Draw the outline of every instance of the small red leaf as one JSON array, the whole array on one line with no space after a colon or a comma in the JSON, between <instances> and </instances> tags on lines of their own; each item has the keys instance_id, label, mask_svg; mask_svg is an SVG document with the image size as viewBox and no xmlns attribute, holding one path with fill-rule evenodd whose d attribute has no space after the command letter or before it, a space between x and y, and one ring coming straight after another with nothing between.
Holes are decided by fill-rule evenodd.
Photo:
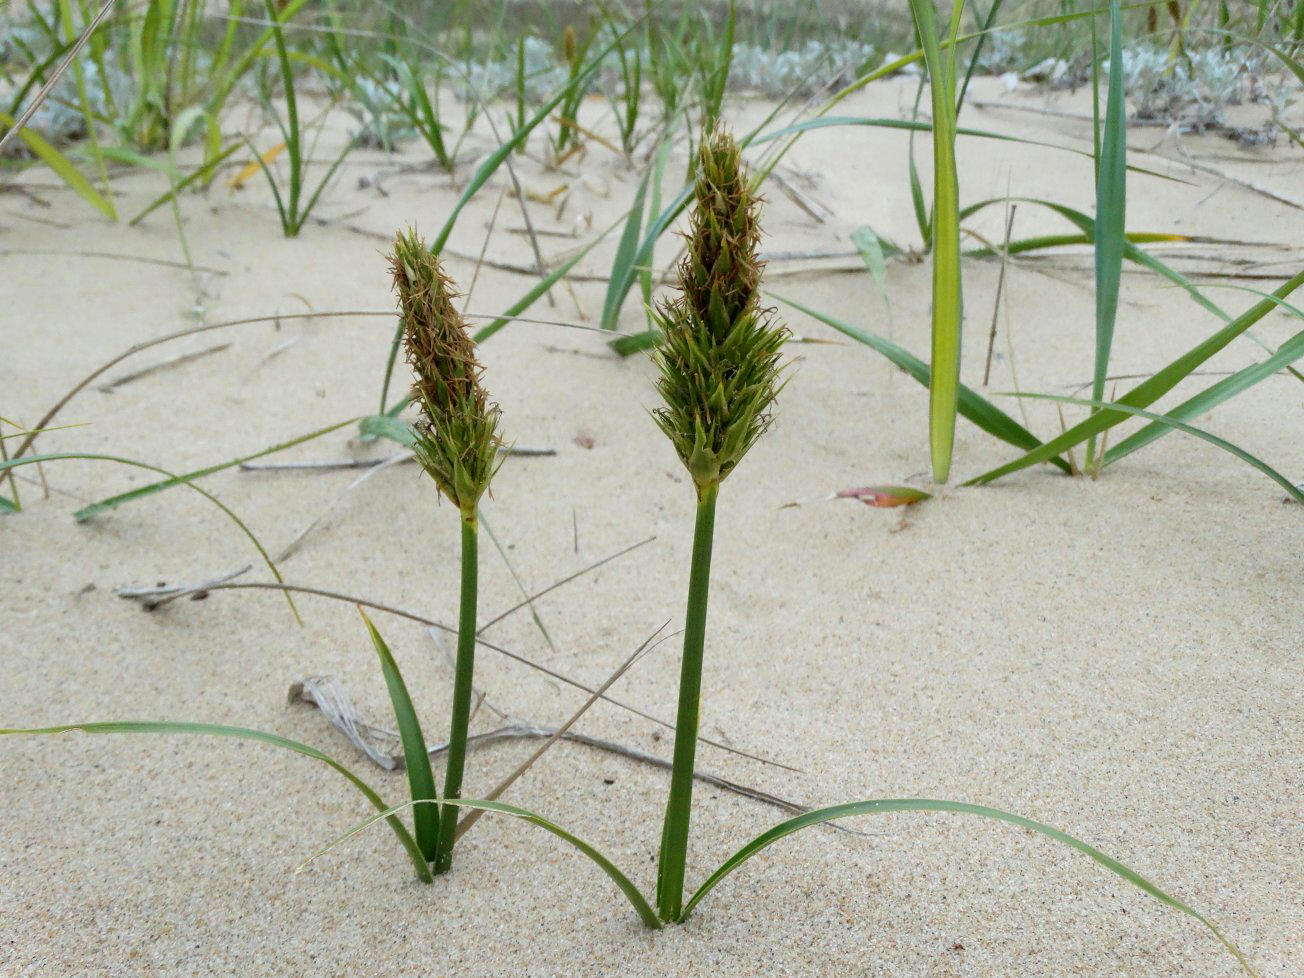
<instances>
[{"instance_id":1,"label":"small red leaf","mask_svg":"<svg viewBox=\"0 0 1304 978\"><path fill-rule=\"evenodd\" d=\"M865 486L838 491L835 497L856 499L871 507L886 508L911 505L932 497L929 493L907 486Z\"/></svg>"}]
</instances>

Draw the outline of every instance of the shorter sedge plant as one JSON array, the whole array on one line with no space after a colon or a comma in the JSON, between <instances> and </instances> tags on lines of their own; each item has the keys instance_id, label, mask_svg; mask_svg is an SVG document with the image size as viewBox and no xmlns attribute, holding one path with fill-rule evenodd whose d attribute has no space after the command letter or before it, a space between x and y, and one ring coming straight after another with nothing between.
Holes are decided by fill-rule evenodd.
<instances>
[{"instance_id":1,"label":"shorter sedge plant","mask_svg":"<svg viewBox=\"0 0 1304 978\"><path fill-rule=\"evenodd\" d=\"M397 236L390 264L401 313L405 350L416 379L412 394L423 415L413 429L415 456L438 490L458 509L461 525L461 590L453 704L444 788L446 799L460 798L472 697L477 603L477 509L498 465L500 408L489 403L480 381L481 370L466 323L453 305L454 291L437 258L413 230ZM433 812L417 807L417 840L438 874L451 867L457 811L452 806L440 806L437 837L431 838Z\"/></svg>"}]
</instances>

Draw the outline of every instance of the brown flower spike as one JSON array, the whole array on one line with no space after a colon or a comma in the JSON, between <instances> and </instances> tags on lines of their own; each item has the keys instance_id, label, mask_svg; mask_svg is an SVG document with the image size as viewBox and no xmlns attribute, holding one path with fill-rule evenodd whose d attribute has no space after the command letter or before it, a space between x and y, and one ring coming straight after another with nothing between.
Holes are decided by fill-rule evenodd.
<instances>
[{"instance_id":1,"label":"brown flower spike","mask_svg":"<svg viewBox=\"0 0 1304 978\"><path fill-rule=\"evenodd\" d=\"M500 409L488 401L480 381L481 369L467 325L451 301L457 296L438 259L412 229L398 234L389 263L401 313L406 354L416 378L412 394L423 415L413 428L416 457L444 495L466 515L473 515L498 466Z\"/></svg>"}]
</instances>

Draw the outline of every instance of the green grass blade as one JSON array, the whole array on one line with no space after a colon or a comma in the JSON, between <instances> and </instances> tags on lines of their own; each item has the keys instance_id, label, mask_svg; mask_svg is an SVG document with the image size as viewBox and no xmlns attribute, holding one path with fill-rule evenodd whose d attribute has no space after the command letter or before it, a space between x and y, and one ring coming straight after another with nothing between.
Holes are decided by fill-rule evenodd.
<instances>
[{"instance_id":1,"label":"green grass blade","mask_svg":"<svg viewBox=\"0 0 1304 978\"><path fill-rule=\"evenodd\" d=\"M649 166L640 182L626 219L626 223L612 263L613 277L619 276L624 277L628 271L632 270L643 218L645 197L654 168ZM618 324L621 300L625 297L608 288L600 321L600 328L614 330Z\"/></svg>"},{"instance_id":2,"label":"green grass blade","mask_svg":"<svg viewBox=\"0 0 1304 978\"><path fill-rule=\"evenodd\" d=\"M1205 413L1287 367L1304 356L1304 330L1283 343L1273 356L1238 371L1220 380L1203 391L1167 412L1167 417L1172 420L1184 421ZM1158 422L1152 422L1110 448L1103 455L1102 464L1108 466L1173 429Z\"/></svg>"},{"instance_id":3,"label":"green grass blade","mask_svg":"<svg viewBox=\"0 0 1304 978\"><path fill-rule=\"evenodd\" d=\"M1228 314L1200 292L1191 281L1167 265L1136 246L1131 235L1125 235L1123 254L1126 259L1167 279L1185 290L1195 302L1225 322L1231 318ZM1068 206L1042 199L1021 197L987 199L965 207L961 212L961 221L986 207L1000 204L1003 208L1008 203L1025 203L1046 208L1058 214L1076 226L1086 237L1086 243L1094 243L1095 223L1089 216ZM1138 236L1138 240L1150 239L1158 241L1169 240L1152 232L1147 235ZM1186 237L1180 236L1175 240L1190 240Z\"/></svg>"},{"instance_id":4,"label":"green grass blade","mask_svg":"<svg viewBox=\"0 0 1304 978\"><path fill-rule=\"evenodd\" d=\"M409 693L398 666L389 648L365 612L358 608L379 658L400 735L411 798L415 800L437 801L438 796L425 739ZM413 807L413 820L416 840L426 862L434 861L437 849L439 826L439 808L423 805Z\"/></svg>"},{"instance_id":5,"label":"green grass blade","mask_svg":"<svg viewBox=\"0 0 1304 978\"><path fill-rule=\"evenodd\" d=\"M958 179L955 156L955 50L952 44L943 56L939 43L933 0L910 0L910 9L922 44L929 81L933 120L934 181L932 235L933 284L932 289L932 329L929 416L930 459L934 482L946 483L952 461L961 359L962 294L961 285ZM956 19L964 2L956 0L951 33L954 42Z\"/></svg>"},{"instance_id":6,"label":"green grass blade","mask_svg":"<svg viewBox=\"0 0 1304 978\"><path fill-rule=\"evenodd\" d=\"M346 142L342 150L332 163L300 211L297 219L296 232L307 220L319 198L344 161L345 157L358 145L358 137L355 136Z\"/></svg>"},{"instance_id":7,"label":"green grass blade","mask_svg":"<svg viewBox=\"0 0 1304 978\"><path fill-rule=\"evenodd\" d=\"M629 901L645 925L652 929L659 929L661 924L648 902L634 884L606 857L591 845L547 819L521 807L501 802L469 799L443 800L443 805L504 814L538 826L569 844L593 861L617 886ZM305 862L310 862L384 818L392 817L401 810L430 802L408 802L382 812L351 828Z\"/></svg>"},{"instance_id":8,"label":"green grass blade","mask_svg":"<svg viewBox=\"0 0 1304 978\"><path fill-rule=\"evenodd\" d=\"M1012 255L1069 246L1094 244L1094 234L1073 234L1041 235L1012 240L999 248L984 246L964 250L965 257L985 258L998 257L1003 253ZM1125 241L1132 244L1147 243L1176 243L1189 242L1192 238L1182 234L1159 232L1126 232Z\"/></svg>"},{"instance_id":9,"label":"green grass blade","mask_svg":"<svg viewBox=\"0 0 1304 978\"><path fill-rule=\"evenodd\" d=\"M962 383L958 391L957 405L960 414L986 432L1016 447L1031 451L1042 444L1039 439L1002 410ZM769 293L774 298L807 314L846 335L874 349L925 387L929 384L930 369L928 365L902 348L875 334L833 318L787 298ZM1066 473L1070 471L1068 463L1054 454L1047 460Z\"/></svg>"},{"instance_id":10,"label":"green grass blade","mask_svg":"<svg viewBox=\"0 0 1304 978\"><path fill-rule=\"evenodd\" d=\"M112 220L116 220L116 211L112 205L72 164L63 154L36 132L23 128L17 135L31 152L47 166L87 203ZM0 122L8 126L14 126L14 118L6 112L0 112Z\"/></svg>"},{"instance_id":11,"label":"green grass blade","mask_svg":"<svg viewBox=\"0 0 1304 978\"><path fill-rule=\"evenodd\" d=\"M685 208L692 194L693 188L690 184L685 186L649 225L632 259L622 267L613 266L604 303L604 310L611 308L618 314L626 296L632 288L640 268L650 266L656 242ZM614 349L620 341L616 340L612 345Z\"/></svg>"},{"instance_id":12,"label":"green grass blade","mask_svg":"<svg viewBox=\"0 0 1304 978\"><path fill-rule=\"evenodd\" d=\"M73 516L80 522L125 503L165 490L182 483L193 485L194 480L312 440L354 423L358 418L351 418L255 452L181 475L175 475L163 480L95 502L77 511ZM155 469L161 473L165 470Z\"/></svg>"},{"instance_id":13,"label":"green grass blade","mask_svg":"<svg viewBox=\"0 0 1304 978\"><path fill-rule=\"evenodd\" d=\"M120 721L80 723L36 728L0 728L0 735L52 735L76 731L92 734L180 734L230 737L259 742L287 749L325 763L346 778L371 804L379 813L375 819L385 819L411 858L417 877L426 883L432 879L417 844L404 825L371 787L337 761L313 747L273 734L248 728L224 725L165 721Z\"/></svg>"},{"instance_id":14,"label":"green grass blade","mask_svg":"<svg viewBox=\"0 0 1304 978\"><path fill-rule=\"evenodd\" d=\"M875 799L832 806L805 813L782 822L758 836L725 861L700 887L684 909L686 918L698 901L725 877L752 856L788 835L807 827L851 816L900 812L942 812L974 815L1006 822L1022 829L1040 834L1078 850L1114 874L1168 906L1192 917L1206 927L1234 956L1246 973L1253 975L1254 971L1240 950L1206 917L1161 889L1127 866L1083 841L1050 826L1006 811L969 803L917 798L901 799Z\"/></svg>"},{"instance_id":15,"label":"green grass blade","mask_svg":"<svg viewBox=\"0 0 1304 978\"><path fill-rule=\"evenodd\" d=\"M472 338L476 343L484 342L534 303L553 285L567 274L603 240L610 231L605 231L582 249L541 279L527 291L500 316L473 333Z\"/></svg>"},{"instance_id":16,"label":"green grass blade","mask_svg":"<svg viewBox=\"0 0 1304 978\"><path fill-rule=\"evenodd\" d=\"M143 469L168 476L167 485L183 484L203 496L220 509L244 534L251 542L278 583L284 582L272 558L252 531L238 515L215 496L191 481L189 476L179 476L153 465L122 457L95 453L51 453L10 459L0 462L0 472L23 465L57 460L72 459L98 461L107 461ZM287 602L297 621L301 622L295 604L286 591Z\"/></svg>"},{"instance_id":17,"label":"green grass blade","mask_svg":"<svg viewBox=\"0 0 1304 978\"><path fill-rule=\"evenodd\" d=\"M1277 483L1297 502L1304 503L1304 493L1282 474L1260 459L1237 446L1205 430L1188 425L1171 416L1152 412L1114 402L1108 402L1054 395L1029 393L1016 393L1009 396L1046 400L1109 409L1149 420L1154 423L1197 437L1231 454L1255 468Z\"/></svg>"},{"instance_id":18,"label":"green grass blade","mask_svg":"<svg viewBox=\"0 0 1304 978\"><path fill-rule=\"evenodd\" d=\"M1104 409L1021 457L966 481L965 485L985 484L1061 453L1094 434L1098 434L1124 420L1128 415L1126 410L1112 410L1116 407L1144 408L1155 402L1232 341L1251 327L1304 282L1302 270L1276 290L1271 296L1260 301L1205 340L1188 351Z\"/></svg>"},{"instance_id":19,"label":"green grass blade","mask_svg":"<svg viewBox=\"0 0 1304 978\"><path fill-rule=\"evenodd\" d=\"M589 79L600 67L605 57L624 36L624 34L609 44L582 69L572 75L568 82L543 105L524 125L520 126L481 163L454 204L442 228L429 247L432 252L439 254L446 243L462 210L510 154L576 88L587 84ZM402 337L402 323L396 329L386 365L379 403L379 411L384 414L390 384Z\"/></svg>"},{"instance_id":20,"label":"green grass blade","mask_svg":"<svg viewBox=\"0 0 1304 978\"><path fill-rule=\"evenodd\" d=\"M156 209L170 203L180 192L196 182L206 181L238 148L245 144L240 139L221 150L207 162L176 182L175 186L154 200L128 221L129 226L135 226Z\"/></svg>"},{"instance_id":21,"label":"green grass blade","mask_svg":"<svg viewBox=\"0 0 1304 978\"><path fill-rule=\"evenodd\" d=\"M1126 110L1124 101L1121 41L1121 13L1118 0L1110 0L1110 67L1103 134L1100 139L1096 171L1096 211L1094 235L1095 282L1095 354L1092 389L1092 400L1104 400L1105 385L1117 314L1125 238L1126 184ZM1095 438L1089 438L1086 453L1086 466L1089 471L1095 466Z\"/></svg>"}]
</instances>

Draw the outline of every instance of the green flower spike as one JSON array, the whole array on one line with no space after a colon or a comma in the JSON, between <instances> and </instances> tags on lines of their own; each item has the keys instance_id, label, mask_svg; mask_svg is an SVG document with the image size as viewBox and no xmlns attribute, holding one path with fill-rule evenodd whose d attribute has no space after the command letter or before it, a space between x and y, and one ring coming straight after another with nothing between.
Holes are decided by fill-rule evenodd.
<instances>
[{"instance_id":1,"label":"green flower spike","mask_svg":"<svg viewBox=\"0 0 1304 978\"><path fill-rule=\"evenodd\" d=\"M757 259L759 200L750 189L736 142L718 127L702 140L687 254L679 268L679 294L660 305L655 314L662 336L655 358L660 374L657 387L666 405L652 412L659 426L672 442L700 492L726 477L770 424L769 408L780 388L780 349L789 332L759 306L758 287L762 263Z\"/></svg>"}]
</instances>

